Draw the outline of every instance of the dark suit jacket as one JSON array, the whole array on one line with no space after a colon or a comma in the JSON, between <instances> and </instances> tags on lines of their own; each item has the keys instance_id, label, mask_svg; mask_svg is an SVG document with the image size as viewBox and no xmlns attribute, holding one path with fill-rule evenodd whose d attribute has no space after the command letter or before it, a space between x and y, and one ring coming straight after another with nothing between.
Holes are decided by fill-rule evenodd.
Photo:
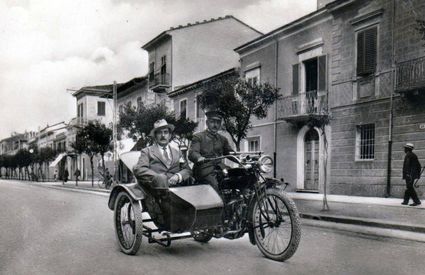
<instances>
[{"instance_id":1,"label":"dark suit jacket","mask_svg":"<svg viewBox=\"0 0 425 275\"><path fill-rule=\"evenodd\" d=\"M145 148L141 150L141 154L137 164L133 168L133 172L135 176L140 182L151 181L157 175L162 174L166 175L168 179L178 172L182 176L183 181L188 179L191 175L191 170L186 162L180 164L180 159L183 157L180 151L170 146L171 156L172 160L170 165L167 165L167 163L163 157L162 153L156 144Z\"/></svg>"},{"instance_id":2,"label":"dark suit jacket","mask_svg":"<svg viewBox=\"0 0 425 275\"><path fill-rule=\"evenodd\" d=\"M211 158L226 155L233 151L229 143L227 138L219 134L213 134L207 130L202 132L196 133L193 137L191 145L188 156L189 160L195 163L193 169L195 178L199 179L209 175L214 171L214 166L222 162L220 161L213 163L205 163L200 165L196 163L200 156L207 158Z\"/></svg>"},{"instance_id":3,"label":"dark suit jacket","mask_svg":"<svg viewBox=\"0 0 425 275\"><path fill-rule=\"evenodd\" d=\"M416 155L412 152L407 152L404 159L403 168L403 179L419 179L420 177L421 165Z\"/></svg>"}]
</instances>

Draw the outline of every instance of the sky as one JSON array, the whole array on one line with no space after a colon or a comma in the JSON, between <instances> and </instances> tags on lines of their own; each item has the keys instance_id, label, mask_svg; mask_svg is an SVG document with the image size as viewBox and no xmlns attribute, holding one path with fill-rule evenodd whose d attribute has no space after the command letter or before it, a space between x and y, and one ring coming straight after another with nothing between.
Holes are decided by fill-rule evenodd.
<instances>
[{"instance_id":1,"label":"sky","mask_svg":"<svg viewBox=\"0 0 425 275\"><path fill-rule=\"evenodd\" d=\"M184 25L188 23L228 15L232 15L260 31L266 33L317 9L315 0L120 0L0 0L0 139L8 137L14 132L35 131L40 127L63 121L67 122L76 115L76 101L69 89L78 89L84 86L110 84L114 81L123 82L146 74L148 69L148 56L141 46L163 31L173 26Z\"/></svg>"}]
</instances>

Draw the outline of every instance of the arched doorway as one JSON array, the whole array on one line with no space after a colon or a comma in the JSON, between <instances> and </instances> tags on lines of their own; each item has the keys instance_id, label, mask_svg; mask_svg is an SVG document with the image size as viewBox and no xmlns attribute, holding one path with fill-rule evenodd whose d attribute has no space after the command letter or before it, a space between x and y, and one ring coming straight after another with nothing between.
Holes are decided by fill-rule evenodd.
<instances>
[{"instance_id":1,"label":"arched doorway","mask_svg":"<svg viewBox=\"0 0 425 275\"><path fill-rule=\"evenodd\" d=\"M313 127L306 132L304 139L304 189L317 191L319 187L319 134Z\"/></svg>"}]
</instances>

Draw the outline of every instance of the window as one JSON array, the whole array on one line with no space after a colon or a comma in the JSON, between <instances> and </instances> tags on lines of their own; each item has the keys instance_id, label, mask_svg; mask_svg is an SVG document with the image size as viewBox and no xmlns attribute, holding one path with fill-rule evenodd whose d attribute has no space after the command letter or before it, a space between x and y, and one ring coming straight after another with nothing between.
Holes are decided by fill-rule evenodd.
<instances>
[{"instance_id":1,"label":"window","mask_svg":"<svg viewBox=\"0 0 425 275\"><path fill-rule=\"evenodd\" d=\"M98 112L97 110L97 115L100 116L105 116L105 102L99 101L97 102L97 106L98 104L97 108Z\"/></svg>"},{"instance_id":2,"label":"window","mask_svg":"<svg viewBox=\"0 0 425 275\"><path fill-rule=\"evenodd\" d=\"M358 125L356 131L356 160L373 160L374 158L375 133L375 125L373 124L366 124L364 125Z\"/></svg>"},{"instance_id":3,"label":"window","mask_svg":"<svg viewBox=\"0 0 425 275\"><path fill-rule=\"evenodd\" d=\"M357 76L367 75L375 73L376 68L377 54L377 27L373 27L362 31L357 32Z\"/></svg>"},{"instance_id":4,"label":"window","mask_svg":"<svg viewBox=\"0 0 425 275\"><path fill-rule=\"evenodd\" d=\"M251 152L257 152L261 150L260 145L260 137L249 137L248 139L247 137L248 145L248 151Z\"/></svg>"},{"instance_id":5,"label":"window","mask_svg":"<svg viewBox=\"0 0 425 275\"><path fill-rule=\"evenodd\" d=\"M152 61L149 65L149 81L153 81L154 79L154 71L155 63L153 62Z\"/></svg>"},{"instance_id":6,"label":"window","mask_svg":"<svg viewBox=\"0 0 425 275\"><path fill-rule=\"evenodd\" d=\"M77 116L78 118L82 118L83 116L83 103L79 103L81 104L78 104L77 109Z\"/></svg>"},{"instance_id":7,"label":"window","mask_svg":"<svg viewBox=\"0 0 425 275\"><path fill-rule=\"evenodd\" d=\"M122 114L124 111L124 107L125 106L121 105L119 107L119 114Z\"/></svg>"},{"instance_id":8,"label":"window","mask_svg":"<svg viewBox=\"0 0 425 275\"><path fill-rule=\"evenodd\" d=\"M325 91L327 87L327 59L326 55L321 55L304 61L300 63L292 65L292 81L293 85L292 92L293 95L298 95L300 88L300 70L301 64L304 73L303 76L304 92L315 94L312 96L316 97L318 91Z\"/></svg>"},{"instance_id":9,"label":"window","mask_svg":"<svg viewBox=\"0 0 425 275\"><path fill-rule=\"evenodd\" d=\"M204 118L204 113L201 107L201 95L197 95L196 100L196 107L197 105L196 111L196 115L197 119L201 119Z\"/></svg>"},{"instance_id":10,"label":"window","mask_svg":"<svg viewBox=\"0 0 425 275\"><path fill-rule=\"evenodd\" d=\"M188 100L184 99L180 101L180 118L187 118L187 101Z\"/></svg>"},{"instance_id":11,"label":"window","mask_svg":"<svg viewBox=\"0 0 425 275\"><path fill-rule=\"evenodd\" d=\"M248 83L252 85L253 84L261 83L260 82L260 67L253 69L245 72L245 78Z\"/></svg>"}]
</instances>

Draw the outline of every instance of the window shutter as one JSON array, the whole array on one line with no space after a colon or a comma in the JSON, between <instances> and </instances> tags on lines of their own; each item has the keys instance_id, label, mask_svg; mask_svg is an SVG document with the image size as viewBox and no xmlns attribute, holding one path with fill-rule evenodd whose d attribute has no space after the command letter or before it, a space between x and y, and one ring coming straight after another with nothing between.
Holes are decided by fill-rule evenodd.
<instances>
[{"instance_id":1,"label":"window shutter","mask_svg":"<svg viewBox=\"0 0 425 275\"><path fill-rule=\"evenodd\" d=\"M357 36L357 75L360 75L364 73L364 32L362 31L363 32L359 32Z\"/></svg>"},{"instance_id":2,"label":"window shutter","mask_svg":"<svg viewBox=\"0 0 425 275\"><path fill-rule=\"evenodd\" d=\"M327 68L326 59L326 55L323 55L318 57L318 90L321 91L325 91L326 89L327 71L326 66Z\"/></svg>"},{"instance_id":3,"label":"window shutter","mask_svg":"<svg viewBox=\"0 0 425 275\"><path fill-rule=\"evenodd\" d=\"M364 67L364 72L367 74L374 73L375 71L376 66L377 46L377 28L376 27L369 29L365 30L365 46L364 44L365 49L365 53L364 58L365 58Z\"/></svg>"},{"instance_id":4,"label":"window shutter","mask_svg":"<svg viewBox=\"0 0 425 275\"><path fill-rule=\"evenodd\" d=\"M299 64L294 64L293 67L293 95L298 95L299 87Z\"/></svg>"},{"instance_id":5,"label":"window shutter","mask_svg":"<svg viewBox=\"0 0 425 275\"><path fill-rule=\"evenodd\" d=\"M376 69L377 51L377 26L369 29L359 32L357 38L357 75L363 75L370 74L374 73Z\"/></svg>"}]
</instances>

